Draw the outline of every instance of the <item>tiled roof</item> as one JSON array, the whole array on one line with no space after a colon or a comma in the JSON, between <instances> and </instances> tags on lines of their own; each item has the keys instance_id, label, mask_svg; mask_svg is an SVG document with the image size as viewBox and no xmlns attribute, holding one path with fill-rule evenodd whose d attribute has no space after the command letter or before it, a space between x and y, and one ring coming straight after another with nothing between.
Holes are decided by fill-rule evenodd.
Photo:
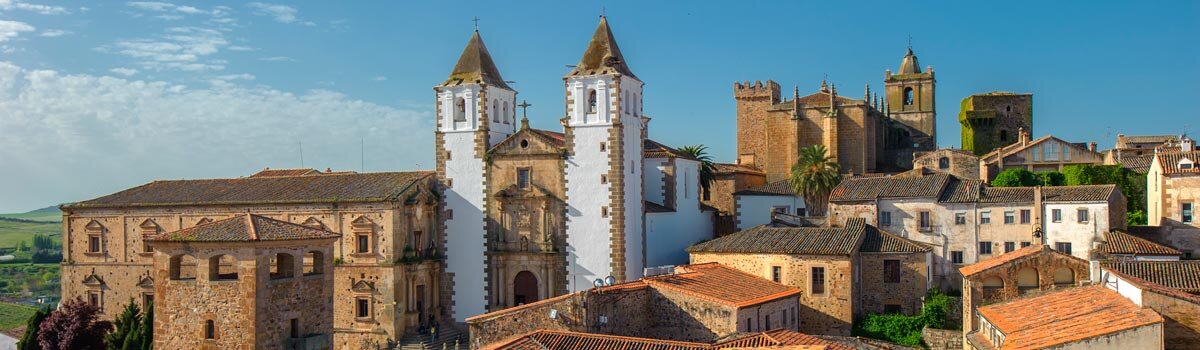
<instances>
[{"instance_id":1,"label":"tiled roof","mask_svg":"<svg viewBox=\"0 0 1200 350\"><path fill-rule=\"evenodd\" d=\"M313 175L320 175L321 172L311 168L291 169L273 169L267 168L250 176L251 178L262 177L300 176Z\"/></svg>"},{"instance_id":2,"label":"tiled roof","mask_svg":"<svg viewBox=\"0 0 1200 350\"><path fill-rule=\"evenodd\" d=\"M671 208L649 201L644 201L644 207L645 212L650 213L656 213L675 212L675 210Z\"/></svg>"},{"instance_id":3,"label":"tiled roof","mask_svg":"<svg viewBox=\"0 0 1200 350\"><path fill-rule=\"evenodd\" d=\"M1091 185L1042 187L1043 200L1047 202L1084 202L1107 201L1110 196L1118 190L1116 185Z\"/></svg>"},{"instance_id":4,"label":"tiled roof","mask_svg":"<svg viewBox=\"0 0 1200 350\"><path fill-rule=\"evenodd\" d=\"M829 107L830 97L830 92L820 91L819 92L800 97L797 101L801 104L808 106L825 107ZM836 99L840 104L844 104L857 102L861 101L842 96L836 95ZM787 101L782 104L791 105Z\"/></svg>"},{"instance_id":5,"label":"tiled roof","mask_svg":"<svg viewBox=\"0 0 1200 350\"><path fill-rule=\"evenodd\" d=\"M761 170L751 166L746 165L723 163L713 163L713 170L715 174L728 173L737 173L760 174L766 174Z\"/></svg>"},{"instance_id":6,"label":"tiled roof","mask_svg":"<svg viewBox=\"0 0 1200 350\"><path fill-rule=\"evenodd\" d=\"M715 349L757 347L798 346L818 346L813 349L843 350L854 350L853 348L833 341L827 340L811 335L785 329L777 329L769 331L755 333L718 342L712 347ZM794 349L790 347L788 349Z\"/></svg>"},{"instance_id":7,"label":"tiled roof","mask_svg":"<svg viewBox=\"0 0 1200 350\"><path fill-rule=\"evenodd\" d=\"M982 180L972 179L960 179L954 178L948 185L939 198L939 202L950 203L974 203L979 201L982 195L984 186Z\"/></svg>"},{"instance_id":8,"label":"tiled roof","mask_svg":"<svg viewBox=\"0 0 1200 350\"><path fill-rule=\"evenodd\" d=\"M871 200L882 198L917 198L921 197L938 198L953 176L945 174L935 174L919 176L903 176L856 178L844 179L831 193L830 202Z\"/></svg>"},{"instance_id":9,"label":"tiled roof","mask_svg":"<svg viewBox=\"0 0 1200 350\"><path fill-rule=\"evenodd\" d=\"M1164 256L1179 256L1183 254L1176 249L1155 243L1148 240L1119 231L1112 231L1104 234L1104 238L1105 242L1098 248L1099 252L1107 254L1120 254L1141 255Z\"/></svg>"},{"instance_id":10,"label":"tiled roof","mask_svg":"<svg viewBox=\"0 0 1200 350\"><path fill-rule=\"evenodd\" d=\"M1125 156L1121 157L1120 162L1122 166L1130 170L1143 174L1147 172L1154 158L1154 155L1144 155L1140 156Z\"/></svg>"},{"instance_id":11,"label":"tiled roof","mask_svg":"<svg viewBox=\"0 0 1200 350\"><path fill-rule=\"evenodd\" d=\"M652 276L643 278L642 282L652 287L670 289L694 296L740 308L759 304L799 294L800 289L784 285L728 267L715 263L699 264L676 266L674 274Z\"/></svg>"},{"instance_id":12,"label":"tiled roof","mask_svg":"<svg viewBox=\"0 0 1200 350\"><path fill-rule=\"evenodd\" d=\"M496 344L483 347L489 350L606 350L610 349L633 350L713 350L720 349L770 347L774 349L799 350L855 350L850 347L836 342L797 332L784 329L778 329L770 331L753 333L718 342L714 344L665 340L601 334L551 330L539 330Z\"/></svg>"},{"instance_id":13,"label":"tiled roof","mask_svg":"<svg viewBox=\"0 0 1200 350\"><path fill-rule=\"evenodd\" d=\"M228 179L176 180L157 181L91 200L65 205L64 208L146 206L210 205L217 204L322 203L392 201L407 199L425 186L418 185L422 181L428 181L435 173L426 171L411 172L343 173L303 176L255 177Z\"/></svg>"},{"instance_id":14,"label":"tiled roof","mask_svg":"<svg viewBox=\"0 0 1200 350\"><path fill-rule=\"evenodd\" d=\"M688 248L688 252L733 253L765 253L788 254L829 255L851 255L859 248L866 232L865 219L853 218L847 221L845 227L773 227L761 225L694 245Z\"/></svg>"},{"instance_id":15,"label":"tiled roof","mask_svg":"<svg viewBox=\"0 0 1200 350\"><path fill-rule=\"evenodd\" d=\"M1137 261L1115 262L1102 262L1102 267L1152 283L1193 294L1200 293L1200 260L1181 260L1179 261Z\"/></svg>"},{"instance_id":16,"label":"tiled roof","mask_svg":"<svg viewBox=\"0 0 1200 350\"><path fill-rule=\"evenodd\" d=\"M512 90L505 82L498 70L480 36L478 31L475 31L460 56L449 77L441 86L453 86L463 84L482 83L501 88Z\"/></svg>"},{"instance_id":17,"label":"tiled roof","mask_svg":"<svg viewBox=\"0 0 1200 350\"><path fill-rule=\"evenodd\" d=\"M163 233L146 238L151 241L210 242L274 241L338 238L341 234L251 214L244 214L229 218L171 232Z\"/></svg>"},{"instance_id":18,"label":"tiled roof","mask_svg":"<svg viewBox=\"0 0 1200 350\"><path fill-rule=\"evenodd\" d=\"M755 187L748 188L734 192L734 195L743 195L758 196L762 195L771 196L797 196L789 180L780 180L770 183Z\"/></svg>"},{"instance_id":19,"label":"tiled roof","mask_svg":"<svg viewBox=\"0 0 1200 350\"><path fill-rule=\"evenodd\" d=\"M540 129L535 129L531 128L530 131L544 137L553 145L559 147L564 147L565 143L565 137L563 133Z\"/></svg>"},{"instance_id":20,"label":"tiled roof","mask_svg":"<svg viewBox=\"0 0 1200 350\"><path fill-rule=\"evenodd\" d=\"M997 187L983 186L979 201L981 203L1001 203L1024 202L1033 202L1035 191L1033 187Z\"/></svg>"},{"instance_id":21,"label":"tiled roof","mask_svg":"<svg viewBox=\"0 0 1200 350\"><path fill-rule=\"evenodd\" d=\"M647 158L658 158L673 157L693 160L697 159L690 154L683 152L671 147L666 146L653 140L646 138L643 143L644 157Z\"/></svg>"},{"instance_id":22,"label":"tiled roof","mask_svg":"<svg viewBox=\"0 0 1200 350\"><path fill-rule=\"evenodd\" d=\"M605 74L619 74L636 78L623 57L605 17L601 16L599 24L584 54L574 68L567 76L583 76Z\"/></svg>"},{"instance_id":23,"label":"tiled roof","mask_svg":"<svg viewBox=\"0 0 1200 350\"><path fill-rule=\"evenodd\" d=\"M1125 135L1118 138L1126 143L1160 143L1175 142L1179 139L1174 135Z\"/></svg>"},{"instance_id":24,"label":"tiled roof","mask_svg":"<svg viewBox=\"0 0 1200 350\"><path fill-rule=\"evenodd\" d=\"M890 233L867 224L863 242L859 248L859 252L900 253L927 252L932 249L922 244Z\"/></svg>"},{"instance_id":25,"label":"tiled roof","mask_svg":"<svg viewBox=\"0 0 1200 350\"><path fill-rule=\"evenodd\" d=\"M1057 251L1046 245L1040 245L1037 244L1019 249L1012 252L1002 254L970 265L964 266L959 268L960 273L964 276L968 276L1021 259L1041 254L1057 254L1072 259L1081 260L1081 259Z\"/></svg>"},{"instance_id":26,"label":"tiled roof","mask_svg":"<svg viewBox=\"0 0 1200 350\"><path fill-rule=\"evenodd\" d=\"M1163 322L1163 318L1152 310L1140 307L1116 292L1102 286L1089 286L1076 288L1034 297L980 307L977 312L1005 335L1001 347L1006 350L1043 349Z\"/></svg>"},{"instance_id":27,"label":"tiled roof","mask_svg":"<svg viewBox=\"0 0 1200 350\"><path fill-rule=\"evenodd\" d=\"M1099 157L1100 155L1094 151L1092 151L1084 144L1067 142L1052 135L1047 135L1037 139L1027 142L1023 145L1019 141L1009 145L998 148L981 156L980 160L989 164L995 163L1001 158L1008 156L1049 140L1056 140L1069 147L1073 147L1080 152L1089 152L1095 154Z\"/></svg>"},{"instance_id":28,"label":"tiled roof","mask_svg":"<svg viewBox=\"0 0 1200 350\"><path fill-rule=\"evenodd\" d=\"M1154 156L1163 168L1163 174L1200 174L1200 151L1189 151L1185 152L1172 152L1155 154ZM1193 165L1191 169L1180 169L1178 163L1185 158L1192 161Z\"/></svg>"}]
</instances>

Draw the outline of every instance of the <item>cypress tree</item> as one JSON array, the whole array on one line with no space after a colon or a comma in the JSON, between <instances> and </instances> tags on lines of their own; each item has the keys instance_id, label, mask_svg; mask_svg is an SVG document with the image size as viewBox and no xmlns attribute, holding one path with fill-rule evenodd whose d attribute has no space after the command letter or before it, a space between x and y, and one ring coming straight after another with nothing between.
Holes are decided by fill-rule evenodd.
<instances>
[{"instance_id":1,"label":"cypress tree","mask_svg":"<svg viewBox=\"0 0 1200 350\"><path fill-rule=\"evenodd\" d=\"M46 307L41 308L27 321L25 333L19 341L17 345L17 350L42 350L37 338L40 324L47 318L50 313L50 309L47 305Z\"/></svg>"}]
</instances>

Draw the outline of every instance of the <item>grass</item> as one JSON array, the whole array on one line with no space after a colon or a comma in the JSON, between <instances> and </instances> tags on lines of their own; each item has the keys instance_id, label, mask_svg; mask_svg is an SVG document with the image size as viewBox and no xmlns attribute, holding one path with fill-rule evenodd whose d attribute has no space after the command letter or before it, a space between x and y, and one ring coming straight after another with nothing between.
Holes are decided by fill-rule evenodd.
<instances>
[{"instance_id":1,"label":"grass","mask_svg":"<svg viewBox=\"0 0 1200 350\"><path fill-rule=\"evenodd\" d=\"M62 214L56 205L24 213L0 214L1 217L50 222L61 222L62 218Z\"/></svg>"},{"instance_id":2,"label":"grass","mask_svg":"<svg viewBox=\"0 0 1200 350\"><path fill-rule=\"evenodd\" d=\"M6 331L25 325L38 309L30 306L0 302L0 331Z\"/></svg>"},{"instance_id":3,"label":"grass","mask_svg":"<svg viewBox=\"0 0 1200 350\"><path fill-rule=\"evenodd\" d=\"M53 206L24 213L0 214L0 248L14 248L18 242L24 241L27 246L32 244L32 238L34 234L45 234L50 236L56 243L61 244L61 213L58 208Z\"/></svg>"}]
</instances>

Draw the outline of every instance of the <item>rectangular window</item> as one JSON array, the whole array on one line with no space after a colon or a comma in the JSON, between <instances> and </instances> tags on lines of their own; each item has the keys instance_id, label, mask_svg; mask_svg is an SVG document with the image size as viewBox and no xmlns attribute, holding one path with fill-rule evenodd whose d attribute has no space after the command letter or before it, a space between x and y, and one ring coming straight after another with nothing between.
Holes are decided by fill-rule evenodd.
<instances>
[{"instance_id":1,"label":"rectangular window","mask_svg":"<svg viewBox=\"0 0 1200 350\"><path fill-rule=\"evenodd\" d=\"M887 211L881 211L880 214L880 226L891 226L892 221L891 218L891 212Z\"/></svg>"},{"instance_id":2,"label":"rectangular window","mask_svg":"<svg viewBox=\"0 0 1200 350\"><path fill-rule=\"evenodd\" d=\"M985 211L980 213L980 217L979 222L981 224L990 224L990 211Z\"/></svg>"},{"instance_id":3,"label":"rectangular window","mask_svg":"<svg viewBox=\"0 0 1200 350\"><path fill-rule=\"evenodd\" d=\"M294 319L290 319L289 326L290 324L290 337L293 338L300 338L299 321L297 318L292 318Z\"/></svg>"},{"instance_id":4,"label":"rectangular window","mask_svg":"<svg viewBox=\"0 0 1200 350\"><path fill-rule=\"evenodd\" d=\"M1016 222L1015 219L1015 212L1013 211L1005 211L1004 214L1004 223L1007 224L1013 224Z\"/></svg>"},{"instance_id":5,"label":"rectangular window","mask_svg":"<svg viewBox=\"0 0 1200 350\"><path fill-rule=\"evenodd\" d=\"M1015 242L1005 242L1004 245L1004 252L1006 253L1014 251L1016 246Z\"/></svg>"},{"instance_id":6,"label":"rectangular window","mask_svg":"<svg viewBox=\"0 0 1200 350\"><path fill-rule=\"evenodd\" d=\"M1089 213L1087 209L1085 208L1079 208L1081 209L1077 209L1077 222L1080 223L1085 223L1089 221Z\"/></svg>"},{"instance_id":7,"label":"rectangular window","mask_svg":"<svg viewBox=\"0 0 1200 350\"><path fill-rule=\"evenodd\" d=\"M785 214L789 213L790 209L790 206L775 206L773 207L772 208L772 212L775 213L781 213Z\"/></svg>"},{"instance_id":8,"label":"rectangular window","mask_svg":"<svg viewBox=\"0 0 1200 350\"><path fill-rule=\"evenodd\" d=\"M599 146L600 151L603 152L607 151L606 143L604 142L600 142Z\"/></svg>"},{"instance_id":9,"label":"rectangular window","mask_svg":"<svg viewBox=\"0 0 1200 350\"><path fill-rule=\"evenodd\" d=\"M1052 212L1052 222L1061 222L1062 218L1062 216L1061 209L1053 209Z\"/></svg>"},{"instance_id":10,"label":"rectangular window","mask_svg":"<svg viewBox=\"0 0 1200 350\"><path fill-rule=\"evenodd\" d=\"M955 224L958 225L965 225L966 223L966 213L960 213L955 213Z\"/></svg>"},{"instance_id":11,"label":"rectangular window","mask_svg":"<svg viewBox=\"0 0 1200 350\"><path fill-rule=\"evenodd\" d=\"M370 299L361 297L356 299L356 317L361 319L370 317Z\"/></svg>"},{"instance_id":12,"label":"rectangular window","mask_svg":"<svg viewBox=\"0 0 1200 350\"><path fill-rule=\"evenodd\" d=\"M926 211L920 211L919 214L919 218L920 230L925 231L929 231L931 228L930 212Z\"/></svg>"},{"instance_id":13,"label":"rectangular window","mask_svg":"<svg viewBox=\"0 0 1200 350\"><path fill-rule=\"evenodd\" d=\"M370 234L357 234L356 237L356 253L370 253Z\"/></svg>"},{"instance_id":14,"label":"rectangular window","mask_svg":"<svg viewBox=\"0 0 1200 350\"><path fill-rule=\"evenodd\" d=\"M900 264L899 260L890 259L888 260L884 260L884 283L899 283L901 273Z\"/></svg>"},{"instance_id":15,"label":"rectangular window","mask_svg":"<svg viewBox=\"0 0 1200 350\"><path fill-rule=\"evenodd\" d=\"M518 169L517 180L518 184L518 188L525 189L529 188L530 182L530 168L522 168Z\"/></svg>"},{"instance_id":16,"label":"rectangular window","mask_svg":"<svg viewBox=\"0 0 1200 350\"><path fill-rule=\"evenodd\" d=\"M764 319L765 321L765 326L767 327L763 328L767 330L772 330L770 315L765 315Z\"/></svg>"},{"instance_id":17,"label":"rectangular window","mask_svg":"<svg viewBox=\"0 0 1200 350\"><path fill-rule=\"evenodd\" d=\"M746 321L746 331L748 332L752 330L751 328L752 324L752 320L751 318L747 318Z\"/></svg>"},{"instance_id":18,"label":"rectangular window","mask_svg":"<svg viewBox=\"0 0 1200 350\"><path fill-rule=\"evenodd\" d=\"M88 292L88 301L89 305L94 306L98 308L102 308L101 301L101 296L100 292L96 291Z\"/></svg>"},{"instance_id":19,"label":"rectangular window","mask_svg":"<svg viewBox=\"0 0 1200 350\"><path fill-rule=\"evenodd\" d=\"M1020 223L1023 224L1029 224L1031 221L1031 211L1028 209L1024 209L1020 210Z\"/></svg>"},{"instance_id":20,"label":"rectangular window","mask_svg":"<svg viewBox=\"0 0 1200 350\"><path fill-rule=\"evenodd\" d=\"M101 252L101 237L98 235L92 235L88 236L89 248L88 252L93 253L97 253Z\"/></svg>"},{"instance_id":21,"label":"rectangular window","mask_svg":"<svg viewBox=\"0 0 1200 350\"><path fill-rule=\"evenodd\" d=\"M1071 254L1072 250L1072 247L1070 242L1056 242L1055 245L1055 249L1063 253L1067 254Z\"/></svg>"},{"instance_id":22,"label":"rectangular window","mask_svg":"<svg viewBox=\"0 0 1200 350\"><path fill-rule=\"evenodd\" d=\"M806 214L806 208L796 208L796 215L802 217L808 216Z\"/></svg>"},{"instance_id":23,"label":"rectangular window","mask_svg":"<svg viewBox=\"0 0 1200 350\"><path fill-rule=\"evenodd\" d=\"M142 296L142 305L141 305L143 310L147 309L154 301L154 294L152 293L143 293Z\"/></svg>"},{"instance_id":24,"label":"rectangular window","mask_svg":"<svg viewBox=\"0 0 1200 350\"><path fill-rule=\"evenodd\" d=\"M1187 202L1189 203L1182 203L1181 214L1181 221L1184 223L1193 223L1193 203Z\"/></svg>"},{"instance_id":25,"label":"rectangular window","mask_svg":"<svg viewBox=\"0 0 1200 350\"><path fill-rule=\"evenodd\" d=\"M884 313L887 314L900 314L902 311L901 306L896 304L885 304L884 307Z\"/></svg>"},{"instance_id":26,"label":"rectangular window","mask_svg":"<svg viewBox=\"0 0 1200 350\"><path fill-rule=\"evenodd\" d=\"M779 266L772 266L772 280L777 283L781 282L781 267Z\"/></svg>"},{"instance_id":27,"label":"rectangular window","mask_svg":"<svg viewBox=\"0 0 1200 350\"><path fill-rule=\"evenodd\" d=\"M992 242L988 241L980 241L978 245L979 245L979 254L982 255L991 255L992 253Z\"/></svg>"},{"instance_id":28,"label":"rectangular window","mask_svg":"<svg viewBox=\"0 0 1200 350\"><path fill-rule=\"evenodd\" d=\"M825 271L824 267L812 267L811 281L811 285L810 289L812 294L824 294L825 290Z\"/></svg>"},{"instance_id":29,"label":"rectangular window","mask_svg":"<svg viewBox=\"0 0 1200 350\"><path fill-rule=\"evenodd\" d=\"M601 184L606 184L608 183L607 176L606 174L602 174L600 175L601 181L600 179Z\"/></svg>"},{"instance_id":30,"label":"rectangular window","mask_svg":"<svg viewBox=\"0 0 1200 350\"><path fill-rule=\"evenodd\" d=\"M1022 248L1028 247L1031 246L1031 242L1026 241L1022 241L1020 244Z\"/></svg>"},{"instance_id":31,"label":"rectangular window","mask_svg":"<svg viewBox=\"0 0 1200 350\"><path fill-rule=\"evenodd\" d=\"M962 264L963 262L963 252L961 251L952 251L951 254L951 259L952 263L957 264Z\"/></svg>"},{"instance_id":32,"label":"rectangular window","mask_svg":"<svg viewBox=\"0 0 1200 350\"><path fill-rule=\"evenodd\" d=\"M609 211L608 207L601 207L601 216L604 217L608 217L609 215Z\"/></svg>"},{"instance_id":33,"label":"rectangular window","mask_svg":"<svg viewBox=\"0 0 1200 350\"><path fill-rule=\"evenodd\" d=\"M143 253L151 253L154 251L153 250L150 245L146 240L146 236L143 236L143 240L142 245L143 249Z\"/></svg>"}]
</instances>

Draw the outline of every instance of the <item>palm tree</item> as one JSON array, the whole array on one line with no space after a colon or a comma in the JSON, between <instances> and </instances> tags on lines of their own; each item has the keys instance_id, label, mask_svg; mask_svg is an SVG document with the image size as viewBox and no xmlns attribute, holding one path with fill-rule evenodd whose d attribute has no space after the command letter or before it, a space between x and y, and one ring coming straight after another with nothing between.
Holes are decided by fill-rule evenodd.
<instances>
[{"instance_id":1,"label":"palm tree","mask_svg":"<svg viewBox=\"0 0 1200 350\"><path fill-rule=\"evenodd\" d=\"M707 154L707 146L701 144L696 145L682 146L679 150L690 155L700 162L699 175L699 182L705 196L701 198L707 198L711 184L714 180L714 176L713 163L709 154Z\"/></svg>"},{"instance_id":2,"label":"palm tree","mask_svg":"<svg viewBox=\"0 0 1200 350\"><path fill-rule=\"evenodd\" d=\"M824 215L829 193L841 182L840 165L833 157L827 155L827 151L824 145L819 144L800 149L797 161L793 166L791 172L790 182L796 194L802 196L812 215Z\"/></svg>"}]
</instances>

